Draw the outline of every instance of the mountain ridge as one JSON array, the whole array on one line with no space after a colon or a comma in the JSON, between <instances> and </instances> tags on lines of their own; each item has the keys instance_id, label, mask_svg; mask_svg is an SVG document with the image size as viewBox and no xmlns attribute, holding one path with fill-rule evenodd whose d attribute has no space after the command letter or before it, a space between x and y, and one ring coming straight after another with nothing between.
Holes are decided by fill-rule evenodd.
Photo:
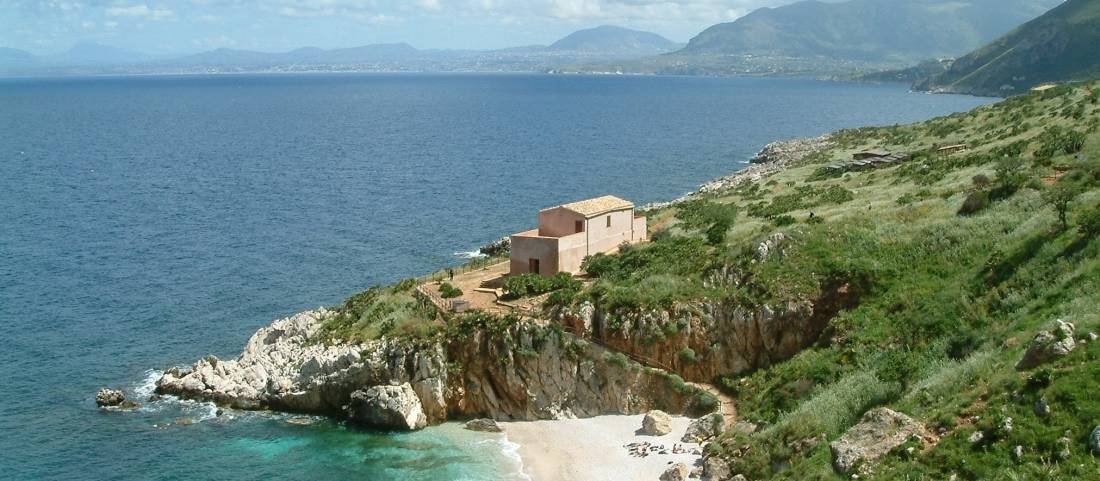
<instances>
[{"instance_id":1,"label":"mountain ridge","mask_svg":"<svg viewBox=\"0 0 1100 481\"><path fill-rule=\"evenodd\" d=\"M986 45L959 58L945 71L917 80L914 84L914 89L937 92L1003 96L1018 94L1043 83L1087 80L1100 74L1100 51L1096 47L1100 42L1100 3L1089 0L1069 0L1059 6Z\"/></svg>"}]
</instances>

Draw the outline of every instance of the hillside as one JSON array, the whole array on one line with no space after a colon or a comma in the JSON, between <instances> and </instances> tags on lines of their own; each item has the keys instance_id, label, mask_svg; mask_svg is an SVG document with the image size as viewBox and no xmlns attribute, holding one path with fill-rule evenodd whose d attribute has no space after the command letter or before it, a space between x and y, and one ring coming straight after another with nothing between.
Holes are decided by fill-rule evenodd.
<instances>
[{"instance_id":1,"label":"hillside","mask_svg":"<svg viewBox=\"0 0 1100 481\"><path fill-rule=\"evenodd\" d=\"M1092 0L1069 0L1058 7L987 45L956 60L946 72L918 81L914 88L940 92L953 92L984 95L1010 95L1026 92L1029 88L1048 82L1062 82L1089 79L1100 73L1100 2Z\"/></svg>"},{"instance_id":2,"label":"hillside","mask_svg":"<svg viewBox=\"0 0 1100 481\"><path fill-rule=\"evenodd\" d=\"M834 144L793 163L794 167L757 180L727 181L690 201L648 212L650 225L661 226L650 246L586 263L597 284L568 302L592 302L599 318L620 324L604 334L627 348L670 354L687 381L713 376L737 401L742 424L707 447L710 455L749 479L841 480L858 471L862 479L1096 479L1100 465L1090 453L1090 436L1099 437L1100 401L1090 391L1100 373L1100 343L1091 342L1100 326L1100 240L1100 82L1095 82L1017 97L969 112L911 125L841 131L829 137ZM693 306L706 306L704 299L728 299L749 309L773 305L773 318L808 300L828 317L816 341L790 359L763 367L722 370L713 360L765 328L748 326L730 331L694 322ZM838 475L844 436L874 407L887 407L912 417L925 434L920 441L886 445L878 459L866 459ZM1037 363L1021 363L1038 332L1052 329L1058 319L1074 324L1047 337L1076 348L1063 357L1052 354ZM835 169L870 147L911 154L910 160L869 170ZM940 155L936 145L967 144L968 151ZM672 321L674 329L639 322L648 318Z\"/></svg>"},{"instance_id":3,"label":"hillside","mask_svg":"<svg viewBox=\"0 0 1100 481\"><path fill-rule=\"evenodd\" d=\"M549 50L560 51L596 53L602 55L633 55L638 56L655 55L672 51L683 46L654 33L635 30L615 26L605 25L589 29L579 30L555 42L549 46Z\"/></svg>"},{"instance_id":4,"label":"hillside","mask_svg":"<svg viewBox=\"0 0 1100 481\"><path fill-rule=\"evenodd\" d=\"M746 55L782 57L824 57L856 61L906 63L932 58L956 56L978 47L1058 4L1059 0L976 0L965 2L942 0L855 0L839 3L826 3L810 0L775 8L762 8L732 22L714 25L693 38L677 55Z\"/></svg>"}]
</instances>

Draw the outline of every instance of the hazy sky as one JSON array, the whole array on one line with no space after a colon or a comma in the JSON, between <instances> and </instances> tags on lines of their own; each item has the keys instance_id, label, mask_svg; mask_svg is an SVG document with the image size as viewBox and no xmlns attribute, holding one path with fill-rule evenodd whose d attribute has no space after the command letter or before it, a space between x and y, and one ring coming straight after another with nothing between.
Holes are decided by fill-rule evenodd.
<instances>
[{"instance_id":1,"label":"hazy sky","mask_svg":"<svg viewBox=\"0 0 1100 481\"><path fill-rule=\"evenodd\" d=\"M754 8L791 3L795 0L336 0L9 0L0 0L0 46L14 47L41 54L64 51L77 42L89 41L161 54L187 53L221 47L279 51L305 46L344 47L383 42L407 42L419 48L490 48L549 43L576 29L611 24L653 31L683 42L709 25L738 18Z\"/></svg>"}]
</instances>

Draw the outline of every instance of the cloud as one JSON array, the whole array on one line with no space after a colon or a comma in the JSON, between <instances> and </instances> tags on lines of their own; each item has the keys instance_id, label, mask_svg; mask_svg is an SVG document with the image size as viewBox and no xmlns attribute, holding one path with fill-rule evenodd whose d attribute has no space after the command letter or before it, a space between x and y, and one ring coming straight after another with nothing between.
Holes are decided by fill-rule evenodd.
<instances>
[{"instance_id":1,"label":"cloud","mask_svg":"<svg viewBox=\"0 0 1100 481\"><path fill-rule=\"evenodd\" d=\"M175 16L175 11L165 8L151 8L145 4L138 4L129 6L112 6L105 9L104 14L109 17L122 17L139 18L157 20L167 19Z\"/></svg>"}]
</instances>

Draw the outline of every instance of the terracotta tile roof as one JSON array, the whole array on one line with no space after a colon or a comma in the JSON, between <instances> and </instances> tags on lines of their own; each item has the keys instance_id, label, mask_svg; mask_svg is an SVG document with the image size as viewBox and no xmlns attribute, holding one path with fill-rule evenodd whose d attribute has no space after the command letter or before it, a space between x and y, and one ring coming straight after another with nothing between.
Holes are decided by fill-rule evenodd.
<instances>
[{"instance_id":1,"label":"terracotta tile roof","mask_svg":"<svg viewBox=\"0 0 1100 481\"><path fill-rule=\"evenodd\" d=\"M626 200L609 195L599 197L570 203L564 204L559 207L578 213L586 217L590 217L595 216L609 212L633 208L634 204Z\"/></svg>"}]
</instances>

